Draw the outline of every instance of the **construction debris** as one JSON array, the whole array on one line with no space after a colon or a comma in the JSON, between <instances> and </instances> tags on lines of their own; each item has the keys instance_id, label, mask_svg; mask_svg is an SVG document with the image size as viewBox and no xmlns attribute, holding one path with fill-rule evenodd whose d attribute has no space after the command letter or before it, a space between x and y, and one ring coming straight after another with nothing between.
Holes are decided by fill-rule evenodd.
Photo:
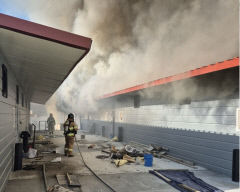
<instances>
[{"instance_id":1,"label":"construction debris","mask_svg":"<svg viewBox=\"0 0 240 192\"><path fill-rule=\"evenodd\" d=\"M37 140L41 140L45 139L43 135L39 135L37 138Z\"/></svg>"},{"instance_id":2,"label":"construction debris","mask_svg":"<svg viewBox=\"0 0 240 192\"><path fill-rule=\"evenodd\" d=\"M111 148L111 152L113 153L117 153L118 151L114 145L112 145Z\"/></svg>"},{"instance_id":3,"label":"construction debris","mask_svg":"<svg viewBox=\"0 0 240 192\"><path fill-rule=\"evenodd\" d=\"M105 159L110 157L111 156L103 155L97 155L96 158L101 159Z\"/></svg>"},{"instance_id":4,"label":"construction debris","mask_svg":"<svg viewBox=\"0 0 240 192\"><path fill-rule=\"evenodd\" d=\"M122 153L119 151L115 152L112 152L111 154L111 158L114 159L122 159L123 157L123 153Z\"/></svg>"},{"instance_id":5,"label":"construction debris","mask_svg":"<svg viewBox=\"0 0 240 192\"><path fill-rule=\"evenodd\" d=\"M169 149L165 147L159 146L152 144L150 145L154 148L150 151L155 152L155 151L159 152L163 150L165 151L169 151Z\"/></svg>"},{"instance_id":6,"label":"construction debris","mask_svg":"<svg viewBox=\"0 0 240 192\"><path fill-rule=\"evenodd\" d=\"M40 165L35 165L29 164L31 165L25 165L23 168L23 170L34 170L38 168L39 166Z\"/></svg>"},{"instance_id":7,"label":"construction debris","mask_svg":"<svg viewBox=\"0 0 240 192\"><path fill-rule=\"evenodd\" d=\"M46 177L46 171L45 164L42 165L42 170L44 182L45 188L47 192L48 190L48 185Z\"/></svg>"},{"instance_id":8,"label":"construction debris","mask_svg":"<svg viewBox=\"0 0 240 192\"><path fill-rule=\"evenodd\" d=\"M116 135L115 137L111 139L111 141L116 142L118 141L118 137Z\"/></svg>"},{"instance_id":9,"label":"construction debris","mask_svg":"<svg viewBox=\"0 0 240 192\"><path fill-rule=\"evenodd\" d=\"M48 191L46 192L74 192L72 190L68 189L65 188L59 185L55 185L51 187L50 187Z\"/></svg>"},{"instance_id":10,"label":"construction debris","mask_svg":"<svg viewBox=\"0 0 240 192\"><path fill-rule=\"evenodd\" d=\"M44 145L53 144L51 141L47 140L39 140L35 142L35 144L39 144Z\"/></svg>"},{"instance_id":11,"label":"construction debris","mask_svg":"<svg viewBox=\"0 0 240 192\"><path fill-rule=\"evenodd\" d=\"M128 153L136 153L137 150L135 150L137 149L129 145L127 145L126 144L125 149Z\"/></svg>"},{"instance_id":12,"label":"construction debris","mask_svg":"<svg viewBox=\"0 0 240 192\"><path fill-rule=\"evenodd\" d=\"M107 154L111 154L111 151L102 150L100 151Z\"/></svg>"},{"instance_id":13,"label":"construction debris","mask_svg":"<svg viewBox=\"0 0 240 192\"><path fill-rule=\"evenodd\" d=\"M29 148L28 153L28 158L30 158L31 159L36 157L37 155L37 150L32 148Z\"/></svg>"},{"instance_id":14,"label":"construction debris","mask_svg":"<svg viewBox=\"0 0 240 192\"><path fill-rule=\"evenodd\" d=\"M79 181L79 178L75 175L71 175L73 174L66 173L67 181L68 181L68 185L72 187L81 187L81 185Z\"/></svg>"},{"instance_id":15,"label":"construction debris","mask_svg":"<svg viewBox=\"0 0 240 192\"><path fill-rule=\"evenodd\" d=\"M50 150L46 151L41 151L42 154L45 154L56 153L56 150Z\"/></svg>"},{"instance_id":16,"label":"construction debris","mask_svg":"<svg viewBox=\"0 0 240 192\"><path fill-rule=\"evenodd\" d=\"M129 162L126 160L121 159L119 160L114 160L114 162L116 166L117 167L121 166Z\"/></svg>"},{"instance_id":17,"label":"construction debris","mask_svg":"<svg viewBox=\"0 0 240 192\"><path fill-rule=\"evenodd\" d=\"M194 168L194 162L187 161L182 159L178 158L168 155L169 149L165 147L156 145L155 144L147 145L132 141L125 145L126 146L116 148L116 146L109 143L103 146L99 146L103 149L100 151L109 155L109 156L100 155L96 156L96 158L101 159L105 159L109 157L110 155L111 159L118 160L126 160L130 163L135 163L139 165L140 164L144 161L143 158L144 154L153 154L151 155L157 158L165 158L172 161ZM92 144L88 146L89 149L93 148L97 148L96 144ZM119 161L114 161L119 163L121 162ZM121 163L122 165L126 163Z\"/></svg>"},{"instance_id":18,"label":"construction debris","mask_svg":"<svg viewBox=\"0 0 240 192\"><path fill-rule=\"evenodd\" d=\"M57 180L59 185L67 185L68 184L67 179L65 175L57 174L56 177Z\"/></svg>"},{"instance_id":19,"label":"construction debris","mask_svg":"<svg viewBox=\"0 0 240 192\"><path fill-rule=\"evenodd\" d=\"M88 149L91 149L95 147L97 145L94 144L92 144L88 146Z\"/></svg>"},{"instance_id":20,"label":"construction debris","mask_svg":"<svg viewBox=\"0 0 240 192\"><path fill-rule=\"evenodd\" d=\"M131 163L135 163L136 162L135 158L131 157L126 154L123 156L123 160L126 160Z\"/></svg>"},{"instance_id":21,"label":"construction debris","mask_svg":"<svg viewBox=\"0 0 240 192\"><path fill-rule=\"evenodd\" d=\"M186 166L188 166L195 169L194 162L189 161L178 158L168 155L169 149L165 147L161 146L159 146L152 144L150 146L135 142L131 141L128 145L125 146L125 150L132 153L130 156L133 156L135 151L138 152L138 151L144 153L151 153L154 157L161 158L165 158L172 161L182 164ZM140 154L136 154L136 156L140 156Z\"/></svg>"},{"instance_id":22,"label":"construction debris","mask_svg":"<svg viewBox=\"0 0 240 192\"><path fill-rule=\"evenodd\" d=\"M50 161L53 162L61 162L61 157L57 157L52 160Z\"/></svg>"}]
</instances>

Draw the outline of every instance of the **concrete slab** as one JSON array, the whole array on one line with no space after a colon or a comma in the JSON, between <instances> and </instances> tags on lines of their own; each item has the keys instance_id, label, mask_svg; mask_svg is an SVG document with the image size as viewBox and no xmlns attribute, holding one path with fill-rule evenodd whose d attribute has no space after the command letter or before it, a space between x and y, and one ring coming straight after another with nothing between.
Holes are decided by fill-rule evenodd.
<instances>
[{"instance_id":1,"label":"concrete slab","mask_svg":"<svg viewBox=\"0 0 240 192\"><path fill-rule=\"evenodd\" d=\"M86 162L96 173L98 175L118 192L134 191L139 192L166 192L177 191L175 189L155 176L148 173L149 170L154 169L187 169L194 172L195 175L210 184L223 190L238 190L238 183L232 182L230 178L225 176L208 170L202 167L198 167L195 169L171 161L166 159L162 159L154 158L153 164L153 168L146 167L142 164L139 165L135 164L124 165L118 168L113 164L112 164L110 159L97 159L96 156L102 154L101 149L87 149L88 145L94 143L98 145L109 143L109 140L100 136L86 135L86 139L81 141L80 142L80 148L83 156ZM64 174L67 172L78 175L82 187L81 188L82 192L107 192L109 191L100 181L96 179L84 165L78 152L76 143L74 146L75 157L70 158L63 156L64 142L64 137L57 136L59 137L52 138L51 140L56 148L57 154L43 154L42 162L37 162L41 164L46 161L46 174L49 185L57 184L56 174ZM23 192L27 191L40 192L44 191L44 187L41 170L36 170L32 171L20 171L14 172L11 176L7 186L6 192L12 192L14 191ZM61 162L57 163L50 163L50 161L57 157L61 157ZM118 147L122 147L123 143L113 143ZM80 191L80 188L70 188L74 191ZM25 158L24 163L31 163L32 160L26 160ZM48 146L45 146L40 149L46 148ZM78 139L80 139L79 135Z\"/></svg>"},{"instance_id":2,"label":"concrete slab","mask_svg":"<svg viewBox=\"0 0 240 192\"><path fill-rule=\"evenodd\" d=\"M196 170L192 172L194 172L195 176L200 178L204 181L208 183L225 191L228 190L234 189L240 191L239 187L239 183L235 182L232 182L231 178L227 177L224 175L211 171L207 170L203 170L199 171Z\"/></svg>"},{"instance_id":3,"label":"concrete slab","mask_svg":"<svg viewBox=\"0 0 240 192\"><path fill-rule=\"evenodd\" d=\"M178 191L166 183L162 181L156 177L147 173L119 173L121 174L116 174L110 175L108 174L100 175L102 179L118 192L124 192L128 191L135 192L173 192ZM87 192L106 192L110 191L92 176L83 176L79 178L82 185L82 191Z\"/></svg>"},{"instance_id":4,"label":"concrete slab","mask_svg":"<svg viewBox=\"0 0 240 192\"><path fill-rule=\"evenodd\" d=\"M20 179L10 180L8 181L7 186L5 192L24 192L28 191L35 192L46 192L45 189L43 182L44 181L40 178L35 179L35 178L33 179Z\"/></svg>"}]
</instances>

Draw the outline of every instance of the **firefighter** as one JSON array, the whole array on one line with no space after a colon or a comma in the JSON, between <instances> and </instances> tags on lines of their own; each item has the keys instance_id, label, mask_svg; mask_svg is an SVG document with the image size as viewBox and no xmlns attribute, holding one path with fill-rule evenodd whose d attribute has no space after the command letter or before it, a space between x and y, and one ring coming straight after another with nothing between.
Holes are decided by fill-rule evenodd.
<instances>
[{"instance_id":1,"label":"firefighter","mask_svg":"<svg viewBox=\"0 0 240 192\"><path fill-rule=\"evenodd\" d=\"M64 153L65 151L65 156L72 157L73 157L73 149L75 134L77 134L77 132L78 128L76 123L74 121L74 116L71 112L68 116L68 117L64 124L64 128L65 142L65 148Z\"/></svg>"},{"instance_id":2,"label":"firefighter","mask_svg":"<svg viewBox=\"0 0 240 192\"><path fill-rule=\"evenodd\" d=\"M50 113L50 115L47 120L48 127L49 135L53 135L54 131L55 127L54 129L56 122L55 124L55 120L52 113Z\"/></svg>"}]
</instances>

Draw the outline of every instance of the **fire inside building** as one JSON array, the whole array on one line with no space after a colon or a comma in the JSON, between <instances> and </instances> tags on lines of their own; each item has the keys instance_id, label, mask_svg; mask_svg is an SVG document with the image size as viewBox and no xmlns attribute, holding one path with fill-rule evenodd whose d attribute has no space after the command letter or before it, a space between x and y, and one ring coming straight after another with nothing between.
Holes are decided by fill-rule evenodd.
<instances>
[{"instance_id":1,"label":"fire inside building","mask_svg":"<svg viewBox=\"0 0 240 192\"><path fill-rule=\"evenodd\" d=\"M54 192L81 191L192 191L219 191L237 189L239 178L239 148L240 114L238 110L239 102L239 57L232 58L202 67L149 82L104 95L97 99L98 110L94 112L86 112L74 126L77 132L76 124L80 124L78 134L72 132L72 143L64 146L65 138L61 130L54 136L44 132L37 132L35 124L30 125L30 102L44 104L53 94L68 76L74 68L86 55L90 51L92 39L9 16L0 13L0 62L1 66L0 126L0 192L27 191L50 191ZM29 130L35 130L31 134L29 143L23 151L21 134ZM66 148L76 155L72 158L63 152ZM38 150L37 154L30 156L28 151ZM68 119L74 119L74 115L69 112Z\"/></svg>"}]
</instances>

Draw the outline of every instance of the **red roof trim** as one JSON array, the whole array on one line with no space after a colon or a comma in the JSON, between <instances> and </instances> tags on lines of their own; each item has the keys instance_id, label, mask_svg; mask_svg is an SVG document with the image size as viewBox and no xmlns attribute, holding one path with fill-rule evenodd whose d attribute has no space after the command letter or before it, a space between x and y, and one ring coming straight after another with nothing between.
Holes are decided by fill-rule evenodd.
<instances>
[{"instance_id":1,"label":"red roof trim","mask_svg":"<svg viewBox=\"0 0 240 192\"><path fill-rule=\"evenodd\" d=\"M3 14L0 13L0 28L4 28L10 30L32 36L51 41L80 49L89 50L91 46L92 40L89 38L74 34L64 31L56 29L46 26L35 23L10 16Z\"/></svg>"},{"instance_id":2,"label":"red roof trim","mask_svg":"<svg viewBox=\"0 0 240 192\"><path fill-rule=\"evenodd\" d=\"M239 66L239 57L235 58L214 64L206 66L192 70L182 73L167 77L163 78L153 81L139 85L128 88L118 91L108 94L106 94L99 98L102 99L107 98L119 95L124 94L131 92L138 91L143 89L160 85L176 81L193 77L198 76L209 73L222 70Z\"/></svg>"}]
</instances>

